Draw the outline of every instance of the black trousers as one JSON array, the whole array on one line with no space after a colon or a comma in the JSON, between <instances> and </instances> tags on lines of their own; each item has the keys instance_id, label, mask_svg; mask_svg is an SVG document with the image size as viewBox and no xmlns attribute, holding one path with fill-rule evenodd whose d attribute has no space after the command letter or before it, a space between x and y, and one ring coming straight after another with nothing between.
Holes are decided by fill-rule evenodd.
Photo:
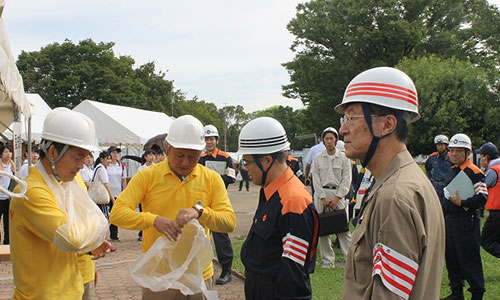
<instances>
[{"instance_id":1,"label":"black trousers","mask_svg":"<svg viewBox=\"0 0 500 300\"><path fill-rule=\"evenodd\" d=\"M465 279L470 285L469 291L472 293L482 293L485 291L484 284L484 279L482 263L480 252L480 220L478 212L455 215L445 217L446 233L446 239L445 260L451 289L463 289Z\"/></svg>"},{"instance_id":2,"label":"black trousers","mask_svg":"<svg viewBox=\"0 0 500 300\"><path fill-rule=\"evenodd\" d=\"M255 272L246 271L245 274L246 279L245 280L244 286L245 300L271 300L275 299L274 294L274 282L272 278L261 274L253 273Z\"/></svg>"},{"instance_id":3,"label":"black trousers","mask_svg":"<svg viewBox=\"0 0 500 300\"><path fill-rule=\"evenodd\" d=\"M500 258L500 210L490 210L489 215L483 226L481 238L481 245L484 249L486 251L495 257Z\"/></svg>"},{"instance_id":4,"label":"black trousers","mask_svg":"<svg viewBox=\"0 0 500 300\"><path fill-rule=\"evenodd\" d=\"M230 269L232 265L233 257L233 251L231 241L229 237L228 233L224 233L212 232L213 237L216 250L217 257L223 269Z\"/></svg>"},{"instance_id":5,"label":"black trousers","mask_svg":"<svg viewBox=\"0 0 500 300\"><path fill-rule=\"evenodd\" d=\"M110 239L114 240L118 239L118 227L112 224L111 224L109 228L110 230ZM109 211L110 213L113 207L113 201L110 201L108 205L109 207Z\"/></svg>"},{"instance_id":6,"label":"black trousers","mask_svg":"<svg viewBox=\"0 0 500 300\"><path fill-rule=\"evenodd\" d=\"M3 244L6 245L10 243L9 240L9 209L10 199L5 199L7 200L0 200L0 218L3 219L3 238Z\"/></svg>"}]
</instances>

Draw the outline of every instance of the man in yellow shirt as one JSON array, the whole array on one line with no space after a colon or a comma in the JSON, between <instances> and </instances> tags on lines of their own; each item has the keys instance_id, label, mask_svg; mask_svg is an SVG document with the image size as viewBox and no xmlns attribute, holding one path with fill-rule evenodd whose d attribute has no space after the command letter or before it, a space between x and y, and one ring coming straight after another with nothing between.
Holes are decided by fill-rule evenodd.
<instances>
[{"instance_id":1,"label":"man in yellow shirt","mask_svg":"<svg viewBox=\"0 0 500 300\"><path fill-rule=\"evenodd\" d=\"M206 236L210 237L210 229L219 232L232 232L236 224L236 218L228 197L224 184L219 174L197 163L205 144L203 126L199 120L189 115L185 115L178 118L171 124L167 138L169 145L166 159L162 162L149 167L134 175L126 188L118 197L110 216L111 223L127 229L143 230L143 241L142 248L145 253L162 234L172 241L176 241L184 226L192 219L198 219L199 223L205 228ZM144 299L189 299L178 290L172 289L161 292L154 292L144 287L141 294ZM213 267L211 263L204 269L203 276L209 290L213 287ZM190 295L190 299L203 299L203 294ZM134 210L140 203L142 207L142 213Z\"/></svg>"},{"instance_id":2,"label":"man in yellow shirt","mask_svg":"<svg viewBox=\"0 0 500 300\"><path fill-rule=\"evenodd\" d=\"M84 184L80 176L75 181L75 177L79 172L89 151L100 151L96 144L94 122L82 114L63 108L57 108L47 115L42 132L42 151L39 162L30 168L29 174L24 181L29 185L24 198L13 198L10 208L11 259L13 268L14 282L16 287L13 299L31 299L44 300L55 299L82 300L84 282L77 264L77 252L86 252L93 249L92 254L94 259L102 256L109 251L110 244L104 240L107 226L102 226L102 233L96 234L96 223L106 224L105 218L97 214L99 209L94 210L91 202L83 188ZM79 230L70 234L60 230L68 223L69 215L75 213L74 206L63 207L58 203L69 204L63 200L71 197L76 201L88 201L88 208L83 213L88 214L94 213L86 223L74 223ZM87 261L86 266L92 268ZM20 188L16 187L18 193Z\"/></svg>"}]
</instances>

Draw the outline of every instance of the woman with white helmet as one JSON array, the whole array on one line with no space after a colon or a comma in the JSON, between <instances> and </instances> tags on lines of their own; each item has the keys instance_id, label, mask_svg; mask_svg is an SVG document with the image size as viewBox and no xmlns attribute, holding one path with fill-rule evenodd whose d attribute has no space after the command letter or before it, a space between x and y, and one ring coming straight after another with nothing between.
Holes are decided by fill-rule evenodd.
<instances>
[{"instance_id":1,"label":"woman with white helmet","mask_svg":"<svg viewBox=\"0 0 500 300\"><path fill-rule=\"evenodd\" d=\"M446 200L442 202L446 228L446 248L445 257L451 293L447 298L441 298L446 300L463 299L464 278L469 284L473 300L482 299L485 290L480 248L480 230L481 222L478 209L484 206L488 199L488 194L484 174L469 158L472 152L472 144L470 139L467 135L460 133L455 135L449 140L450 156L453 165L445 182L447 186L456 176L465 174L470 180L470 188L475 190L473 196L466 199L461 199L460 194L447 187L444 192Z\"/></svg>"},{"instance_id":2,"label":"woman with white helmet","mask_svg":"<svg viewBox=\"0 0 500 300\"><path fill-rule=\"evenodd\" d=\"M239 153L243 158L243 165L247 169L253 183L261 186L258 207L254 217L254 221L241 251L241 259L245 267L246 276L245 285L245 296L246 300L288 299L295 298L310 299L312 292L309 276L314 270L318 228L318 217L311 196L305 189L302 183L287 165L285 151L290 146L283 126L277 120L267 117L262 117L252 120L242 128L239 138Z\"/></svg>"},{"instance_id":3,"label":"woman with white helmet","mask_svg":"<svg viewBox=\"0 0 500 300\"><path fill-rule=\"evenodd\" d=\"M107 229L107 221L93 201L87 196L85 184L79 172L89 151L98 151L94 122L84 115L65 108L56 108L47 115L43 126L40 158L36 165L31 167L25 180L28 186L25 198L14 198L11 203L11 256L15 286L14 299L65 299L72 300L91 299L94 277L94 264L91 258L98 258L109 252L110 244L104 240ZM91 255L83 254L93 250Z\"/></svg>"},{"instance_id":4,"label":"woman with white helmet","mask_svg":"<svg viewBox=\"0 0 500 300\"><path fill-rule=\"evenodd\" d=\"M363 165L373 174L375 181L363 198L356 229L352 235L352 241L347 257L343 293L343 299L435 299L439 297L442 273L444 246L444 223L439 200L432 185L408 152L405 141L408 133L407 124L419 120L417 91L412 80L402 71L388 67L378 67L360 73L348 84L341 104L336 106L335 110L344 115L341 122L340 134L344 136L345 155L352 159L360 159ZM385 266L387 261L392 261L410 272L411 277L401 276Z\"/></svg>"}]
</instances>

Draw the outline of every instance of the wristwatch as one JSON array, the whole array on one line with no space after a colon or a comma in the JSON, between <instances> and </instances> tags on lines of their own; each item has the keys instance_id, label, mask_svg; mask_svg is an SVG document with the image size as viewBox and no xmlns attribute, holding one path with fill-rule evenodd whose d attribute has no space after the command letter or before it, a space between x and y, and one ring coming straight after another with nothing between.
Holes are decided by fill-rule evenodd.
<instances>
[{"instance_id":1,"label":"wristwatch","mask_svg":"<svg viewBox=\"0 0 500 300\"><path fill-rule=\"evenodd\" d=\"M203 206L201 205L201 201L199 201L195 203L193 207L198 213L198 218L200 218L203 212Z\"/></svg>"}]
</instances>

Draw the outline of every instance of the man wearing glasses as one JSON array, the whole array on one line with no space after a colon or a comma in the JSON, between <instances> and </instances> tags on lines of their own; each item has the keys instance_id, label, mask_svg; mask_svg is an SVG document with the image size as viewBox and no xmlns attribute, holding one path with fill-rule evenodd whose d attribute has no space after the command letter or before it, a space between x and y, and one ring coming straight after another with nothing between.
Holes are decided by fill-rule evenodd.
<instances>
[{"instance_id":1,"label":"man wearing glasses","mask_svg":"<svg viewBox=\"0 0 500 300\"><path fill-rule=\"evenodd\" d=\"M309 275L314 271L318 229L318 216L310 194L305 189L302 183L287 165L285 150L289 145L284 127L276 120L268 117L262 117L250 121L241 131L239 138L239 149L238 153L243 155L243 163L247 169L253 183L261 186L258 207L254 217L253 223L246 240L241 249L241 259L245 267L245 299L250 300L291 299L311 299L312 292Z\"/></svg>"},{"instance_id":2,"label":"man wearing glasses","mask_svg":"<svg viewBox=\"0 0 500 300\"><path fill-rule=\"evenodd\" d=\"M364 201L360 210L358 224L352 236L352 241L346 263L343 293L343 299L439 299L444 258L445 240L444 220L440 208L440 203L433 186L415 162L406 148L407 124L419 119L417 91L411 79L404 73L396 69L387 67L380 67L367 70L357 75L348 85L341 104L334 109L342 114L340 134L344 136L346 156L352 159L360 159L362 163L373 175L376 181Z\"/></svg>"}]
</instances>

